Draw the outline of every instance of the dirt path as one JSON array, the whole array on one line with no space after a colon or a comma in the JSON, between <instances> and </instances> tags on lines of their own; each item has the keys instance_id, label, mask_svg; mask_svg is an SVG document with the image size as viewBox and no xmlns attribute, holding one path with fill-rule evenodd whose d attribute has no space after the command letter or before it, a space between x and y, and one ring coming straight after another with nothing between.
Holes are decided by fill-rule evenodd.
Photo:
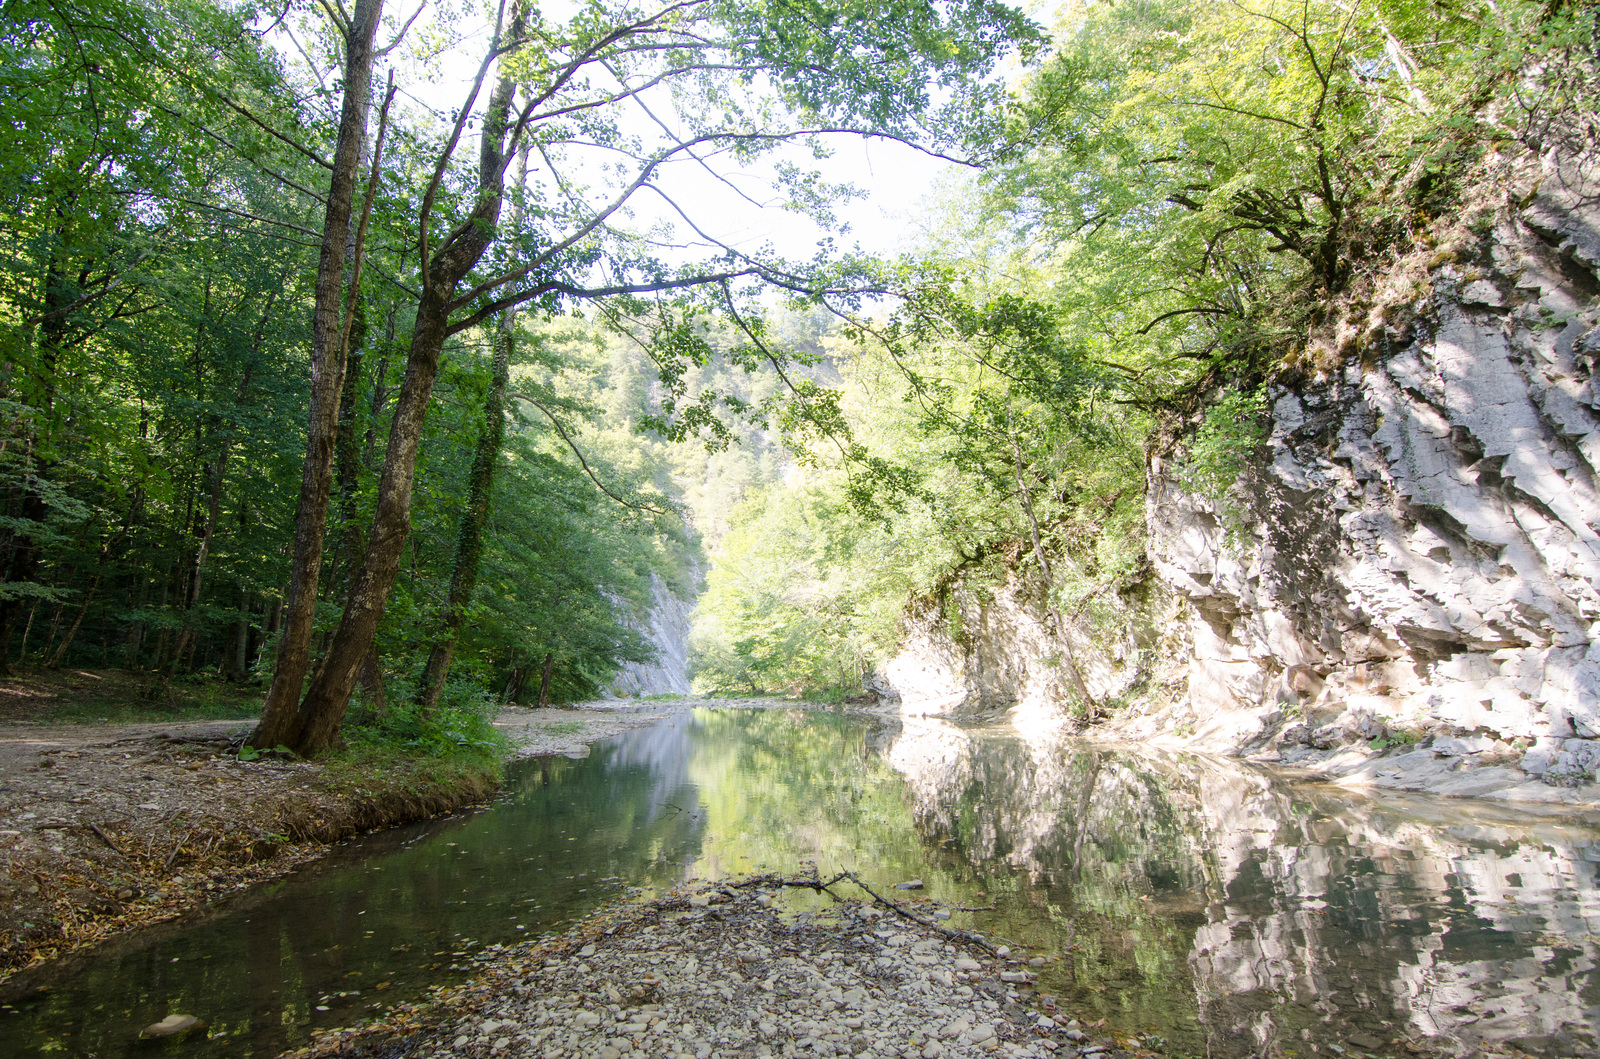
<instances>
[{"instance_id":1,"label":"dirt path","mask_svg":"<svg viewBox=\"0 0 1600 1059\"><path fill-rule=\"evenodd\" d=\"M331 843L361 831L423 818L483 801L493 790L483 776L428 773L423 767L387 769L378 777L346 767L272 760L238 761L230 750L254 725L247 720L77 725L0 721L0 983L17 970L87 946L140 925L169 919L322 855ZM585 757L588 744L633 728L652 725L691 702L643 706L604 702L580 709L506 709L495 724L514 742L516 756L551 754Z\"/></svg>"}]
</instances>

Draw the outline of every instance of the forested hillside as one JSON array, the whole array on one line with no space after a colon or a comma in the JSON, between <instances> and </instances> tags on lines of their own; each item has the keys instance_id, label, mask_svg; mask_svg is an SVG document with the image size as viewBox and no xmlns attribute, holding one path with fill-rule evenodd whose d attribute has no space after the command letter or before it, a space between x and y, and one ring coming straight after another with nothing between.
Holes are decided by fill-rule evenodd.
<instances>
[{"instance_id":1,"label":"forested hillside","mask_svg":"<svg viewBox=\"0 0 1600 1059\"><path fill-rule=\"evenodd\" d=\"M1247 521L1230 492L1268 434L1264 386L1325 375L1370 351L1371 333L1320 341L1358 309L1403 317L1405 298L1375 304L1386 268L1427 248L1496 157L1551 151L1550 128L1593 145L1599 27L1594 7L1556 2L1069 3L1031 19L997 2L688 4L446 12L384 5L25 0L6 5L0 39L4 123L0 399L0 645L5 665L123 667L146 675L152 700L174 679L206 674L267 689L258 745L315 753L337 741L352 701L362 721L419 725L491 697L566 700L596 693L622 662L649 654L634 628L654 575L687 597L708 577L696 632L702 686L848 694L902 642L906 620L958 582L984 593L1029 570L1065 694L1090 718L1110 703L1077 651L1128 628L1128 598L1146 569L1147 453L1170 450L1182 481L1239 534ZM849 252L833 209L850 196L810 168L839 135L891 139L961 163L920 223L921 244L895 261ZM812 218L817 242L754 249L719 238L680 174L740 194L728 175L759 169L773 192L766 205ZM1149 677L1134 644L1120 695Z\"/></svg>"},{"instance_id":2,"label":"forested hillside","mask_svg":"<svg viewBox=\"0 0 1600 1059\"><path fill-rule=\"evenodd\" d=\"M1323 686L1307 658L1227 631L1243 609L1305 617L1293 585L1346 561L1337 548L1300 541L1327 511L1314 483L1274 484L1269 439L1315 425L1330 437L1319 458L1377 476L1340 444L1357 428L1314 403L1294 422L1274 420L1271 402L1365 372L1435 325L1433 269L1450 264L1478 279L1508 254L1487 238L1509 193L1513 211L1532 201L1539 168L1593 164L1600 28L1593 6L1533 3L1174 3L1069 3L1055 12L1048 55L1014 82L999 154L983 171L947 186L922 253L901 263L899 300L879 315L845 314L829 348L842 373L843 415L879 465L813 438L804 467L741 507L702 606L703 679L714 686L857 690L859 679L905 649L917 658L893 683L920 693L921 670L942 670L947 689L988 707L1039 695L1085 720L1186 692L1160 664L1201 649L1167 599L1187 595L1217 630L1217 673L1250 654L1267 660L1221 699L1267 712ZM1543 328L1580 327L1593 269L1582 236L1562 245L1578 306L1539 305ZM1237 581L1208 603L1208 575L1173 588L1151 561L1205 566L1230 547L1248 549L1223 562ZM1357 615L1370 574L1301 637L1312 642L1370 619ZM1276 581L1254 588L1277 555ZM1153 557L1149 519L1165 533ZM1280 676L1312 689L1275 691Z\"/></svg>"},{"instance_id":3,"label":"forested hillside","mask_svg":"<svg viewBox=\"0 0 1600 1059\"><path fill-rule=\"evenodd\" d=\"M1036 46L1032 24L1001 4L766 6L704 2L543 12L516 1L482 12L414 7L93 0L6 4L0 38L4 123L4 507L0 642L8 666L115 665L150 674L150 695L191 672L270 682L258 745L315 752L336 741L353 694L373 712L431 716L484 694L581 696L645 648L625 625L651 571L681 582L696 575L695 544L672 499L656 443L694 441L721 449L741 423L783 414L784 397L751 401L706 375L716 331L733 370L788 373L788 397L806 399L791 353L765 343L762 299L854 298L882 287L875 264L808 246L748 251L707 236L669 177L687 168L708 178L767 159L777 202L828 225L833 190L793 161L825 136L876 135L950 154L976 153L1001 93L995 64Z\"/></svg>"}]
</instances>

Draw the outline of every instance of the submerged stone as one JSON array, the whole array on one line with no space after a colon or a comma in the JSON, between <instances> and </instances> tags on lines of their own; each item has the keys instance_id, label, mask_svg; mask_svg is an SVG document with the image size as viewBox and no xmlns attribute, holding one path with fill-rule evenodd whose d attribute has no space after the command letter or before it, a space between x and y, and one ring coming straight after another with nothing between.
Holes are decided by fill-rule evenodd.
<instances>
[{"instance_id":1,"label":"submerged stone","mask_svg":"<svg viewBox=\"0 0 1600 1059\"><path fill-rule=\"evenodd\" d=\"M141 1038L150 1039L171 1038L207 1028L207 1024L194 1016L183 1014L171 1014L163 1019L146 1027L140 1034Z\"/></svg>"}]
</instances>

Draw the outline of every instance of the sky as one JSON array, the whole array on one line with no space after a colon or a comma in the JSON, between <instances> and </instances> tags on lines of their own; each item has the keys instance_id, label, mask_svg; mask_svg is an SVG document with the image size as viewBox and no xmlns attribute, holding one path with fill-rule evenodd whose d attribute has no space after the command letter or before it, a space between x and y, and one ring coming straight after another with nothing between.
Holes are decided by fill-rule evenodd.
<instances>
[{"instance_id":1,"label":"sky","mask_svg":"<svg viewBox=\"0 0 1600 1059\"><path fill-rule=\"evenodd\" d=\"M833 234L835 249L890 256L911 249L919 227L918 218L938 181L960 167L892 141L840 136L829 138L833 156L816 162L806 152L792 151L789 161L820 170L826 181L851 184L865 194L839 204L835 212L849 230ZM659 183L708 236L752 253L769 244L779 255L793 259L810 258L824 235L810 219L773 207L778 197L772 184L770 162L743 171L722 169L728 183L719 182L700 168L686 162L663 171ZM470 12L439 12L451 0L434 0L408 32L406 46L419 45L447 24L460 42L423 67L404 56L409 47L398 48L375 72L380 85L391 61L402 89L399 104L421 114L426 107L441 115L452 113L465 97L489 34L485 19ZM638 227L663 222L677 223L679 238L691 244L695 241L665 202L649 193L635 196L631 203ZM279 32L271 39L292 67L308 71L313 27L302 22L296 39ZM379 45L391 38L397 25L416 10L416 0L389 0ZM566 0L548 0L540 6L546 18L557 19L579 6ZM624 127L656 132L641 112L624 117ZM668 104L658 98L651 111L676 126ZM663 253L665 258L699 256L691 248ZM324 84L337 83L333 70L322 71Z\"/></svg>"}]
</instances>

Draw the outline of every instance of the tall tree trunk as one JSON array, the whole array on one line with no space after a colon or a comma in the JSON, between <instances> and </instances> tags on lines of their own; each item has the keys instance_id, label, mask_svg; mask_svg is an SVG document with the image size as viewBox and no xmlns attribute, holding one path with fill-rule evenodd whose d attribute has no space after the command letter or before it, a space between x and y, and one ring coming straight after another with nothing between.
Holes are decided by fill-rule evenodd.
<instances>
[{"instance_id":1,"label":"tall tree trunk","mask_svg":"<svg viewBox=\"0 0 1600 1059\"><path fill-rule=\"evenodd\" d=\"M537 701L537 706L542 709L549 706L549 697L553 668L553 653L547 652L543 662L541 680Z\"/></svg>"},{"instance_id":2,"label":"tall tree trunk","mask_svg":"<svg viewBox=\"0 0 1600 1059\"><path fill-rule=\"evenodd\" d=\"M54 669L61 665L101 585L111 545L107 543L101 550L95 576L86 592L73 621L57 647L45 664L46 668Z\"/></svg>"},{"instance_id":3,"label":"tall tree trunk","mask_svg":"<svg viewBox=\"0 0 1600 1059\"><path fill-rule=\"evenodd\" d=\"M419 681L416 700L425 714L437 707L445 686L459 633L474 593L483 547L483 533L489 513L495 477L500 463L505 431L505 411L511 355L514 349L518 314L514 307L502 312L495 338L491 382L485 397L483 418L469 476L467 505L460 518L447 597L432 646ZM525 188L527 169L527 149L520 156L518 186ZM517 219L514 210L510 221L515 226Z\"/></svg>"},{"instance_id":4,"label":"tall tree trunk","mask_svg":"<svg viewBox=\"0 0 1600 1059\"><path fill-rule=\"evenodd\" d=\"M389 594L397 578L407 536L418 449L448 327L451 300L459 283L471 271L494 238L504 191L504 142L515 84L504 74L498 80L482 118L478 196L472 215L453 232L423 269L424 279L403 378L390 431L369 542L360 569L355 573L339 626L301 704L286 746L303 755L314 755L331 747L338 737L361 666L370 649ZM508 40L521 41L526 12L520 3L512 15Z\"/></svg>"},{"instance_id":5,"label":"tall tree trunk","mask_svg":"<svg viewBox=\"0 0 1600 1059\"><path fill-rule=\"evenodd\" d=\"M386 688L382 673L378 651L375 644L368 651L358 675L358 684L366 693L374 714L379 717L387 716L388 709Z\"/></svg>"},{"instance_id":6,"label":"tall tree trunk","mask_svg":"<svg viewBox=\"0 0 1600 1059\"><path fill-rule=\"evenodd\" d=\"M23 435L16 446L22 451L22 493L18 523L10 532L10 559L4 579L12 583L34 582L41 556L40 539L49 510L37 481L46 474L49 452L42 452L42 438L55 436L56 359L67 337L69 323L66 311L73 299L59 258L53 255L45 279L44 303L45 317L40 329L37 392L29 403L38 414L38 419L19 418L18 424ZM17 595L0 602L0 676L9 675L8 662L10 646L27 597ZM55 234L60 238L65 234L65 220ZM64 215L66 209L58 204L58 215ZM31 628L32 610L27 621Z\"/></svg>"},{"instance_id":7,"label":"tall tree trunk","mask_svg":"<svg viewBox=\"0 0 1600 1059\"><path fill-rule=\"evenodd\" d=\"M217 450L213 459L206 467L208 494L206 513L198 539L183 623L174 661L179 662L197 634L194 626L195 614L201 602L206 568L220 514L222 491L232 446L232 432L224 427L217 417L213 417L212 432L217 441ZM237 409L243 406L247 398L255 364L254 358L244 366L232 404ZM269 292L266 311L257 332L254 352L259 353L260 345L276 293Z\"/></svg>"},{"instance_id":8,"label":"tall tree trunk","mask_svg":"<svg viewBox=\"0 0 1600 1059\"><path fill-rule=\"evenodd\" d=\"M234 624L231 640L227 650L227 659L225 669L225 678L231 682L244 682L247 670L247 665L251 607L248 592L241 583L238 587L239 605L239 615Z\"/></svg>"},{"instance_id":9,"label":"tall tree trunk","mask_svg":"<svg viewBox=\"0 0 1600 1059\"><path fill-rule=\"evenodd\" d=\"M139 655L143 640L145 622L135 619L129 624L124 651L122 669L133 670L138 668ZM141 610L147 600L149 581L145 575L135 573L136 586L130 593L130 599L136 611Z\"/></svg>"},{"instance_id":10,"label":"tall tree trunk","mask_svg":"<svg viewBox=\"0 0 1600 1059\"><path fill-rule=\"evenodd\" d=\"M19 662L25 659L27 644L35 616L40 602L36 598L28 613L28 617L24 626L21 645L19 651Z\"/></svg>"},{"instance_id":11,"label":"tall tree trunk","mask_svg":"<svg viewBox=\"0 0 1600 1059\"><path fill-rule=\"evenodd\" d=\"M346 371L340 398L335 463L335 476L338 498L338 514L341 530L329 579L330 589L336 591L359 555L361 534L357 521L356 499L360 481L359 438L357 430L357 405L360 394L365 334L365 299L357 292L355 319L346 360Z\"/></svg>"},{"instance_id":12,"label":"tall tree trunk","mask_svg":"<svg viewBox=\"0 0 1600 1059\"><path fill-rule=\"evenodd\" d=\"M298 706L309 659L329 499L339 403L344 375L344 315L342 308L346 241L365 136L375 51L375 41L383 0L354 0L345 40L344 98L329 187L316 286L313 325L311 401L288 596L288 622L280 640L277 663L252 744L260 748L298 742Z\"/></svg>"},{"instance_id":13,"label":"tall tree trunk","mask_svg":"<svg viewBox=\"0 0 1600 1059\"><path fill-rule=\"evenodd\" d=\"M229 454L226 446L207 467L208 489L207 508L199 530L195 553L190 572L188 590L184 608L184 615L173 657L173 672L192 644L197 633L194 626L195 616L202 597L206 566L220 511L222 485Z\"/></svg>"}]
</instances>

